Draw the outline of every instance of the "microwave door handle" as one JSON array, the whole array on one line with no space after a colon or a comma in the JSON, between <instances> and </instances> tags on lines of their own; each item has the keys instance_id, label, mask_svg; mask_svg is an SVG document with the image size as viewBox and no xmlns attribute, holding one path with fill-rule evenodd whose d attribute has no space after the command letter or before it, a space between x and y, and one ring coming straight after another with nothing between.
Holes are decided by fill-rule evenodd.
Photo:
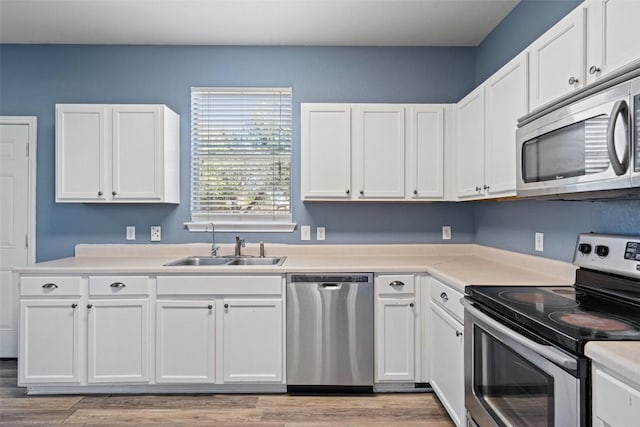
<instances>
[{"instance_id":1,"label":"microwave door handle","mask_svg":"<svg viewBox=\"0 0 640 427\"><path fill-rule=\"evenodd\" d=\"M614 105L609 118L607 129L607 149L608 155L611 165L618 176L625 174L629 166L629 149L628 114L628 107L625 100L619 100ZM622 114L626 141L625 142L625 149L622 162L619 160L615 144L615 126L620 115Z\"/></svg>"},{"instance_id":2,"label":"microwave door handle","mask_svg":"<svg viewBox=\"0 0 640 427\"><path fill-rule=\"evenodd\" d=\"M478 319L497 331L530 350L555 363L565 368L572 370L577 370L577 360L550 346L537 343L521 335L504 325L486 315L477 309L467 300L463 298L460 301L464 307L473 317Z\"/></svg>"}]
</instances>

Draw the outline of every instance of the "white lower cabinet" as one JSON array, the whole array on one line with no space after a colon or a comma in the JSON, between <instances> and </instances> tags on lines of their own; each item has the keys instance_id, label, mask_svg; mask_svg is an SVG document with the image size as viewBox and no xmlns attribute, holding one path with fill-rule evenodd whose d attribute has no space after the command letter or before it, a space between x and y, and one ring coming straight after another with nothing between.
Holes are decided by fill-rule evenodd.
<instances>
[{"instance_id":1,"label":"white lower cabinet","mask_svg":"<svg viewBox=\"0 0 640 427\"><path fill-rule=\"evenodd\" d=\"M56 299L49 300L23 300L20 305L20 323L19 384L41 383L80 383L80 316L79 299L70 300Z\"/></svg>"},{"instance_id":2,"label":"white lower cabinet","mask_svg":"<svg viewBox=\"0 0 640 427\"><path fill-rule=\"evenodd\" d=\"M431 285L431 368L430 384L457 427L465 425L464 384L464 349L462 317L463 310L459 300L463 296L460 292L433 278Z\"/></svg>"},{"instance_id":3,"label":"white lower cabinet","mask_svg":"<svg viewBox=\"0 0 640 427\"><path fill-rule=\"evenodd\" d=\"M415 298L404 298L400 299L378 299L376 303L378 316L376 324L376 382L392 381L415 382L414 367L415 363L414 356L415 350L414 339L415 319Z\"/></svg>"},{"instance_id":4,"label":"white lower cabinet","mask_svg":"<svg viewBox=\"0 0 640 427\"><path fill-rule=\"evenodd\" d=\"M598 364L594 363L592 369L592 395L593 403L592 407L593 427L624 427L637 425L640 418L640 384L633 384L630 379L622 379L616 374L612 372L608 372L607 368Z\"/></svg>"},{"instance_id":5,"label":"white lower cabinet","mask_svg":"<svg viewBox=\"0 0 640 427\"><path fill-rule=\"evenodd\" d=\"M283 382L283 346L283 308L281 299L224 299L223 310L223 376L224 382Z\"/></svg>"},{"instance_id":6,"label":"white lower cabinet","mask_svg":"<svg viewBox=\"0 0 640 427\"><path fill-rule=\"evenodd\" d=\"M172 300L170 301L157 301L156 306L156 383L213 383L215 379L215 301L184 301Z\"/></svg>"}]
</instances>

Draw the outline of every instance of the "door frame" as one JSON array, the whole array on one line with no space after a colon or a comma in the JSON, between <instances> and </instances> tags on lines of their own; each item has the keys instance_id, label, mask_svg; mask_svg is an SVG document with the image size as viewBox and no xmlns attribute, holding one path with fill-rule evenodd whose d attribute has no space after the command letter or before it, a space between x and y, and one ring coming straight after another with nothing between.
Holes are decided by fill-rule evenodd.
<instances>
[{"instance_id":1,"label":"door frame","mask_svg":"<svg viewBox=\"0 0 640 427\"><path fill-rule=\"evenodd\" d=\"M28 214L27 219L28 223L27 242L28 247L27 250L27 260L30 264L36 262L36 193L37 163L37 116L0 116L0 125L27 125L29 130L28 143Z\"/></svg>"}]
</instances>

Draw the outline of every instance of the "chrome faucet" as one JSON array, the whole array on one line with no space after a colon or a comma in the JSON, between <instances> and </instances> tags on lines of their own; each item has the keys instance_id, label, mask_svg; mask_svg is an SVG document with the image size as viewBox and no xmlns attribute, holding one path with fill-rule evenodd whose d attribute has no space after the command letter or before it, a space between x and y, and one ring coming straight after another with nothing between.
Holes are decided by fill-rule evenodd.
<instances>
[{"instance_id":1,"label":"chrome faucet","mask_svg":"<svg viewBox=\"0 0 640 427\"><path fill-rule=\"evenodd\" d=\"M238 235L234 238L236 239L235 246L235 250L234 255L237 257L241 256L241 248L244 247L245 247L245 241L244 239L240 239Z\"/></svg>"},{"instance_id":2,"label":"chrome faucet","mask_svg":"<svg viewBox=\"0 0 640 427\"><path fill-rule=\"evenodd\" d=\"M220 248L219 246L216 246L215 241L215 236L214 225L215 224L211 223L212 242L211 251L211 255L212 257L216 257L217 255L217 253Z\"/></svg>"}]
</instances>

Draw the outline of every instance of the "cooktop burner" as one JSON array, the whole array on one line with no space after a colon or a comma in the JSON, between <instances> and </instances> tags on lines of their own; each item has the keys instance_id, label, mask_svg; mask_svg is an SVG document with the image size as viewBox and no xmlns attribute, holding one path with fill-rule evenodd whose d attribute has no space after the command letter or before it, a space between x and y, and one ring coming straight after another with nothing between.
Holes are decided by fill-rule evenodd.
<instances>
[{"instance_id":1,"label":"cooktop burner","mask_svg":"<svg viewBox=\"0 0 640 427\"><path fill-rule=\"evenodd\" d=\"M557 290L547 290L536 288L525 288L523 289L500 292L499 297L505 300L521 304L534 305L542 305L548 307L574 307L578 305L573 298L575 295L575 291L558 295L557 294Z\"/></svg>"},{"instance_id":2,"label":"cooktop burner","mask_svg":"<svg viewBox=\"0 0 640 427\"><path fill-rule=\"evenodd\" d=\"M570 326L579 329L597 332L603 332L611 334L626 333L636 333L640 332L640 327L628 321L616 318L610 315L606 316L593 313L582 312L578 309L573 312L568 312L560 311L549 314L550 319L561 324Z\"/></svg>"}]
</instances>

